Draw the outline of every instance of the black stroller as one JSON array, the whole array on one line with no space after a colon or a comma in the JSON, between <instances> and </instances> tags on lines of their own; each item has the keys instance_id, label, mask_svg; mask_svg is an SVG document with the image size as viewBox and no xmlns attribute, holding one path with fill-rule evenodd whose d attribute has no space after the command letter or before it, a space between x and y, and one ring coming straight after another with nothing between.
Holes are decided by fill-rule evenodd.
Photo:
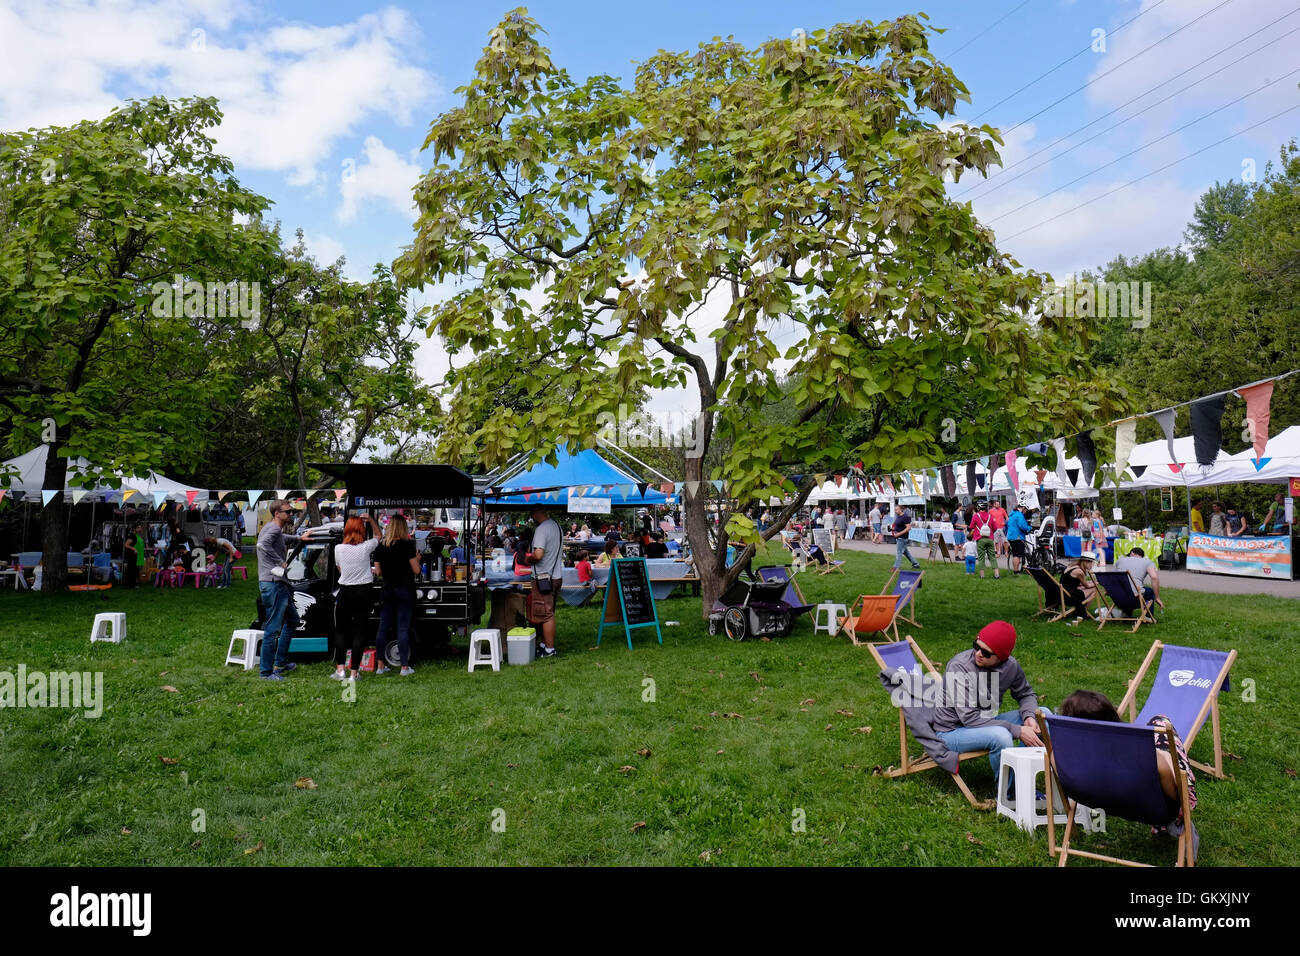
<instances>
[{"instance_id":1,"label":"black stroller","mask_svg":"<svg viewBox=\"0 0 1300 956\"><path fill-rule=\"evenodd\" d=\"M782 637L790 635L795 614L793 608L782 599L789 582L753 580L752 575L749 581L737 580L715 604L710 615L709 632L713 635L724 633L732 641L741 641L749 637Z\"/></svg>"},{"instance_id":2,"label":"black stroller","mask_svg":"<svg viewBox=\"0 0 1300 956\"><path fill-rule=\"evenodd\" d=\"M1055 522L1046 518L1042 523L1028 550L1025 563L1027 568L1041 568L1055 575L1059 575L1064 568L1056 559L1054 550Z\"/></svg>"}]
</instances>

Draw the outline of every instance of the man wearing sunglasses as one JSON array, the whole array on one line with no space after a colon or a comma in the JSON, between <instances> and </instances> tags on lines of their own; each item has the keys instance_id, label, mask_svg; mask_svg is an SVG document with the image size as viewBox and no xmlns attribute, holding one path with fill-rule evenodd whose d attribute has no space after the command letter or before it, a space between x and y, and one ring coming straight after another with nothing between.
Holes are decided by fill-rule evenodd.
<instances>
[{"instance_id":1,"label":"man wearing sunglasses","mask_svg":"<svg viewBox=\"0 0 1300 956\"><path fill-rule=\"evenodd\" d=\"M946 748L955 753L988 750L995 781L998 776L1002 751L1018 740L1025 746L1042 746L1039 726L1034 716L1039 702L1021 666L1011 655L1017 637L1014 625L997 619L979 631L971 649L960 653L950 660L945 669L945 683L948 689L945 705L937 708L932 728ZM1010 692L1017 705L1017 710L997 713L1005 692ZM952 695L952 688L964 686L978 688L978 694Z\"/></svg>"},{"instance_id":2,"label":"man wearing sunglasses","mask_svg":"<svg viewBox=\"0 0 1300 956\"><path fill-rule=\"evenodd\" d=\"M293 592L285 577L287 566L287 546L312 539L309 531L300 536L285 533L284 529L293 515L293 509L288 501L277 499L269 504L272 520L265 525L259 535L256 545L260 594L266 613L260 663L260 677L266 680L284 680L284 674L297 666L287 660L289 643L299 624L298 614L292 600Z\"/></svg>"}]
</instances>

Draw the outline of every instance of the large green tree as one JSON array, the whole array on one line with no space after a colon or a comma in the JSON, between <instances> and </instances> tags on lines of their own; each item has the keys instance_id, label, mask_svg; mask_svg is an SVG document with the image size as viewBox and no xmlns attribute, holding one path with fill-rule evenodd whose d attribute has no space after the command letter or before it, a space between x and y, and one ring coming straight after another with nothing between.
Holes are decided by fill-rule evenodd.
<instances>
[{"instance_id":1,"label":"large green tree","mask_svg":"<svg viewBox=\"0 0 1300 956\"><path fill-rule=\"evenodd\" d=\"M202 446L206 407L233 383L211 373L204 356L231 334L240 317L177 314L175 309L158 309L155 284L172 282L174 276L203 283L253 280L248 267L275 242L258 221L269 202L237 183L229 160L217 153L207 131L221 121L214 99L151 99L115 109L107 118L67 127L0 135L0 402L10 418L11 444L21 448L47 439L49 452L43 487L63 490L70 456L82 456L104 468L136 473L181 457ZM66 584L66 504L61 495L43 511L44 587L57 590Z\"/></svg>"},{"instance_id":2,"label":"large green tree","mask_svg":"<svg viewBox=\"0 0 1300 956\"><path fill-rule=\"evenodd\" d=\"M558 440L590 444L601 412L613 412L627 390L690 385L704 414L702 447L684 460L686 481L724 480L728 498L742 506L788 489L786 467L820 459L892 469L937 458L944 420L956 411L936 387L959 375L967 408L1003 410L999 417L974 414L957 424L978 447L1005 447L1022 435L1066 429L1113 414L1118 392L1082 368L1094 330L1048 316L1033 324L1024 317L1042 291L1042 278L1003 255L967 206L948 199L944 181L996 160L996 133L947 121L966 88L929 50L930 33L919 17L845 24L753 49L719 38L692 52L660 52L638 66L631 90L603 75L578 82L553 64L525 10L516 10L497 27L460 104L434 121L427 140L434 164L415 190L420 213L414 242L394 269L414 285L469 274L474 282L431 310L430 329L462 356L450 401L453 422L459 408L541 358L555 370L534 382L530 420L500 416L447 439L447 451L479 446L498 459L521 449L546 453ZM739 511L712 537L703 493L687 494L685 521L708 608L751 554L759 536ZM910 420L846 432L846 421L905 401L915 404ZM781 396L779 373L789 370L797 415L777 428L762 412ZM729 448L719 467L706 473L710 447L721 437ZM726 568L726 547L735 539L744 546L736 566ZM784 353L775 341L778 324L796 340ZM775 527L804 500L809 478Z\"/></svg>"}]
</instances>

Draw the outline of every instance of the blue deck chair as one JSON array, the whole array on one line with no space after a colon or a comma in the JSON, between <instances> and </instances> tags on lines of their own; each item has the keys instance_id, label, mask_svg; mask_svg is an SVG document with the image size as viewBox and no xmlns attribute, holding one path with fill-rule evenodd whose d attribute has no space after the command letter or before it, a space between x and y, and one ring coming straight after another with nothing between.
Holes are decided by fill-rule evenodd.
<instances>
[{"instance_id":1,"label":"blue deck chair","mask_svg":"<svg viewBox=\"0 0 1300 956\"><path fill-rule=\"evenodd\" d=\"M1156 753L1156 736L1169 732L1165 729L1052 715L1039 711L1037 718L1043 730L1047 767L1066 802L1067 821L1061 847L1056 846L1053 802L1055 786L1046 786L1049 853L1058 857L1058 866L1066 866L1070 856L1079 856L1131 866L1149 865L1071 848L1076 808L1079 804L1104 811L1109 815L1159 827L1168 824L1182 809L1184 828L1178 840L1176 866L1194 866L1191 811L1187 781L1176 759L1173 765L1179 801L1171 805L1161 786Z\"/></svg>"},{"instance_id":2,"label":"blue deck chair","mask_svg":"<svg viewBox=\"0 0 1300 956\"><path fill-rule=\"evenodd\" d=\"M896 620L905 621L917 628L922 627L915 619L915 593L921 586L925 571L894 569L881 594L896 594L900 597L895 614Z\"/></svg>"},{"instance_id":3,"label":"blue deck chair","mask_svg":"<svg viewBox=\"0 0 1300 956\"><path fill-rule=\"evenodd\" d=\"M949 771L955 783L971 805L982 810L992 809L993 801L978 802L960 775L960 761L987 756L987 751L950 754L935 737L932 727L933 708L901 706L899 712L900 766L880 771L881 776L894 778L932 769L940 766L929 749L920 757L909 756L907 736L910 729L923 746L935 749L940 757L956 757L955 770ZM910 675L924 675L935 681L942 680L936 668L912 638L908 636L902 640L889 643L867 643L868 648L881 670L881 680L888 690L894 685L891 676L901 670Z\"/></svg>"},{"instance_id":4,"label":"blue deck chair","mask_svg":"<svg viewBox=\"0 0 1300 956\"><path fill-rule=\"evenodd\" d=\"M1048 624L1058 621L1071 614L1071 607L1068 603L1063 587L1053 575L1043 568L1027 568L1028 572L1039 587L1039 609L1032 617L1036 618L1045 615L1049 616Z\"/></svg>"},{"instance_id":5,"label":"blue deck chair","mask_svg":"<svg viewBox=\"0 0 1300 956\"><path fill-rule=\"evenodd\" d=\"M1097 627L1100 631L1107 623L1124 622L1133 622L1132 632L1136 632L1143 623L1157 623L1153 613L1153 602L1147 602L1138 583L1127 570L1093 570L1092 576L1098 585L1108 608Z\"/></svg>"},{"instance_id":6,"label":"blue deck chair","mask_svg":"<svg viewBox=\"0 0 1300 956\"><path fill-rule=\"evenodd\" d=\"M797 583L791 575L788 566L763 566L756 569L759 579L765 582L786 582L787 586L782 596L782 600L790 606L794 615L810 612L815 606L807 601L803 596Z\"/></svg>"},{"instance_id":7,"label":"blue deck chair","mask_svg":"<svg viewBox=\"0 0 1300 956\"><path fill-rule=\"evenodd\" d=\"M1153 644L1117 709L1122 716L1127 712L1130 723L1145 724L1155 715L1168 715L1188 754L1208 715L1212 725L1214 757L1213 767L1189 758L1189 763L1219 779L1224 779L1219 703L1220 692L1230 690L1229 672L1238 655L1236 649L1225 652L1165 644L1157 640ZM1141 711L1134 717L1136 693L1157 654L1162 656L1151 691Z\"/></svg>"}]
</instances>

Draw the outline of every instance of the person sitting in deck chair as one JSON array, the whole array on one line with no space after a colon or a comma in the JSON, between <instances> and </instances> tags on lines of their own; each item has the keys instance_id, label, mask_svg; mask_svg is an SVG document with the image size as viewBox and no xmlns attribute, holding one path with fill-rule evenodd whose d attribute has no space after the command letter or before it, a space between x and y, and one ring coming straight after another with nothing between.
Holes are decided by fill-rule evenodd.
<instances>
[{"instance_id":1,"label":"person sitting in deck chair","mask_svg":"<svg viewBox=\"0 0 1300 956\"><path fill-rule=\"evenodd\" d=\"M945 700L945 706L937 708L933 725L936 735L948 750L957 753L987 750L995 779L999 776L1002 750L1012 746L1018 739L1024 746L1042 746L1035 711L1039 709L1037 698L1019 662L1011 655L1017 636L1013 624L996 619L980 630L970 650L963 651L950 660L945 668L945 682L949 687L964 681L976 691L964 701ZM1011 694L1017 705L1017 710L998 713L1003 694Z\"/></svg>"},{"instance_id":2,"label":"person sitting in deck chair","mask_svg":"<svg viewBox=\"0 0 1300 956\"><path fill-rule=\"evenodd\" d=\"M1165 606L1159 595L1159 578L1157 565L1145 556L1144 550L1135 546L1128 554L1118 559L1115 569L1128 572L1142 591L1144 599L1148 604L1153 602L1163 610ZM1150 587L1146 582L1149 577Z\"/></svg>"}]
</instances>

